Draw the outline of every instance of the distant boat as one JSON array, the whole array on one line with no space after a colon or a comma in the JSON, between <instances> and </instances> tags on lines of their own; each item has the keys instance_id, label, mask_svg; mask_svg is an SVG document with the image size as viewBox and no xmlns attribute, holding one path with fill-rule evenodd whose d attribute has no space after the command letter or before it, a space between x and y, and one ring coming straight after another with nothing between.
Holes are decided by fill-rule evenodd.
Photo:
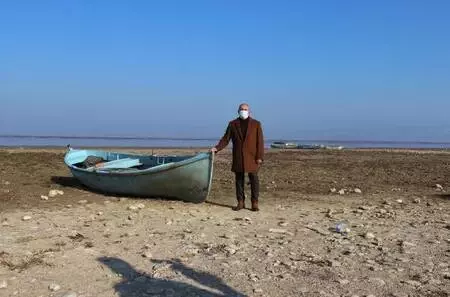
<instances>
[{"instance_id":1,"label":"distant boat","mask_svg":"<svg viewBox=\"0 0 450 297\"><path fill-rule=\"evenodd\" d=\"M210 192L212 179L214 155L210 152L191 155L142 155L126 153L120 153L97 150L79 150L68 147L64 160L74 177L87 187L98 191L111 194L147 197L171 198L194 203L200 203L206 200Z\"/></svg>"},{"instance_id":2,"label":"distant boat","mask_svg":"<svg viewBox=\"0 0 450 297\"><path fill-rule=\"evenodd\" d=\"M298 148L298 145L296 143L290 142L276 141L271 143L271 148L284 149L294 149Z\"/></svg>"},{"instance_id":3,"label":"distant boat","mask_svg":"<svg viewBox=\"0 0 450 297\"><path fill-rule=\"evenodd\" d=\"M278 141L270 143L271 148L282 149L321 149L338 150L342 150L343 146L322 145L316 144L298 144L293 142L289 142Z\"/></svg>"}]
</instances>

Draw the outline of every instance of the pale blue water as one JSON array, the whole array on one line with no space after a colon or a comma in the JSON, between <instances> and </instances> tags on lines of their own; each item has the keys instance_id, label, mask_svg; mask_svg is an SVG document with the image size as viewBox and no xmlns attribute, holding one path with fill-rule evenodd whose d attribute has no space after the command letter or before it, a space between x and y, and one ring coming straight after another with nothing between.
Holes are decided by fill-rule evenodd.
<instances>
[{"instance_id":1,"label":"pale blue water","mask_svg":"<svg viewBox=\"0 0 450 297\"><path fill-rule=\"evenodd\" d=\"M125 138L91 137L87 138L77 137L73 138L69 137L61 137L23 136L0 136L0 146L17 147L63 147L69 144L73 147L132 147L147 148L156 147L160 148L165 147L211 147L217 143L218 139L179 139L157 138ZM340 145L346 148L419 148L442 149L450 149L450 142L387 142L365 141L330 141L284 140L286 141L295 142L299 144L313 144L336 145ZM273 140L267 140L265 146L268 148Z\"/></svg>"}]
</instances>

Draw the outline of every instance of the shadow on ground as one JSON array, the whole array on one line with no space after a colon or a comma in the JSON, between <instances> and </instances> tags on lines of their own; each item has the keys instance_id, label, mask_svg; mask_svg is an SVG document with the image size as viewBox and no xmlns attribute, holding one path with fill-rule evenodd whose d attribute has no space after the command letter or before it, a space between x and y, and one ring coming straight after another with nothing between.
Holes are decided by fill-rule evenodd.
<instances>
[{"instance_id":1,"label":"shadow on ground","mask_svg":"<svg viewBox=\"0 0 450 297\"><path fill-rule=\"evenodd\" d=\"M108 197L118 198L125 197L137 199L149 199L160 200L175 201L179 201L184 202L179 199L171 197L151 197L132 195L127 195L105 192L87 187L83 184L77 179L73 177L63 176L52 176L51 179L52 182L61 186L66 187L73 188L90 192Z\"/></svg>"},{"instance_id":2,"label":"shadow on ground","mask_svg":"<svg viewBox=\"0 0 450 297\"><path fill-rule=\"evenodd\" d=\"M88 189L75 178L74 177L62 176L52 176L51 179L52 182L56 184L60 185L64 187L70 187L78 189L86 190Z\"/></svg>"},{"instance_id":3,"label":"shadow on ground","mask_svg":"<svg viewBox=\"0 0 450 297\"><path fill-rule=\"evenodd\" d=\"M218 296L247 296L235 290L223 282L223 280L207 272L203 272L197 271L185 265L179 260L153 260L154 265L159 265L165 267L169 267L174 271L182 275L186 278L199 284L198 286L178 281L156 278L145 272L137 271L132 265L121 259L113 257L99 257L98 261L109 268L113 272L122 276L123 280L114 286L118 297L147 296L169 296L178 297L209 296L213 297Z\"/></svg>"},{"instance_id":4,"label":"shadow on ground","mask_svg":"<svg viewBox=\"0 0 450 297\"><path fill-rule=\"evenodd\" d=\"M440 194L437 194L431 195L431 197L444 200L450 201L450 194L446 193L448 194L443 194L444 193Z\"/></svg>"}]
</instances>

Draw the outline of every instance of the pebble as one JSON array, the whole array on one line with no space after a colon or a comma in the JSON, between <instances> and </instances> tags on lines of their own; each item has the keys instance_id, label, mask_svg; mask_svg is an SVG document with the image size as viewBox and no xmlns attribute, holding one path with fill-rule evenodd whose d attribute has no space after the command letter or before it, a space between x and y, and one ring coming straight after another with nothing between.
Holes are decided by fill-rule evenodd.
<instances>
[{"instance_id":1,"label":"pebble","mask_svg":"<svg viewBox=\"0 0 450 297\"><path fill-rule=\"evenodd\" d=\"M68 292L62 295L60 296L63 297L77 297L77 294L74 292Z\"/></svg>"},{"instance_id":2,"label":"pebble","mask_svg":"<svg viewBox=\"0 0 450 297\"><path fill-rule=\"evenodd\" d=\"M337 261L332 260L328 262L328 265L331 267L340 267L341 265L341 263Z\"/></svg>"},{"instance_id":3,"label":"pebble","mask_svg":"<svg viewBox=\"0 0 450 297\"><path fill-rule=\"evenodd\" d=\"M32 219L32 217L28 215L26 215L22 217L23 222L24 221L28 221Z\"/></svg>"},{"instance_id":4,"label":"pebble","mask_svg":"<svg viewBox=\"0 0 450 297\"><path fill-rule=\"evenodd\" d=\"M55 292L60 290L61 288L61 286L57 284L53 283L51 284L50 284L48 288L50 289L48 290Z\"/></svg>"},{"instance_id":5,"label":"pebble","mask_svg":"<svg viewBox=\"0 0 450 297\"><path fill-rule=\"evenodd\" d=\"M8 284L6 280L2 280L1 282L0 280L0 289L6 289L8 286Z\"/></svg>"},{"instance_id":6,"label":"pebble","mask_svg":"<svg viewBox=\"0 0 450 297\"><path fill-rule=\"evenodd\" d=\"M263 290L258 288L256 289L254 289L253 292L256 293L263 293Z\"/></svg>"},{"instance_id":7,"label":"pebble","mask_svg":"<svg viewBox=\"0 0 450 297\"><path fill-rule=\"evenodd\" d=\"M142 256L145 258L152 258L153 257L152 253L148 252L150 251L145 251L147 252L144 252Z\"/></svg>"},{"instance_id":8,"label":"pebble","mask_svg":"<svg viewBox=\"0 0 450 297\"><path fill-rule=\"evenodd\" d=\"M396 201L397 203L402 204L403 202L403 200L401 199L397 199Z\"/></svg>"},{"instance_id":9,"label":"pebble","mask_svg":"<svg viewBox=\"0 0 450 297\"><path fill-rule=\"evenodd\" d=\"M144 209L145 207L146 206L142 203L140 203L135 206L139 209Z\"/></svg>"},{"instance_id":10,"label":"pebble","mask_svg":"<svg viewBox=\"0 0 450 297\"><path fill-rule=\"evenodd\" d=\"M128 210L130 210L135 211L139 209L136 205L130 205L129 207L128 205Z\"/></svg>"},{"instance_id":11,"label":"pebble","mask_svg":"<svg viewBox=\"0 0 450 297\"><path fill-rule=\"evenodd\" d=\"M78 203L81 204L85 204L89 202L86 200L79 200Z\"/></svg>"},{"instance_id":12,"label":"pebble","mask_svg":"<svg viewBox=\"0 0 450 297\"><path fill-rule=\"evenodd\" d=\"M271 233L284 234L291 234L291 233L284 229L278 229L273 228L269 229L270 234Z\"/></svg>"},{"instance_id":13,"label":"pebble","mask_svg":"<svg viewBox=\"0 0 450 297\"><path fill-rule=\"evenodd\" d=\"M49 197L45 195L42 195L40 196L41 200L49 200Z\"/></svg>"},{"instance_id":14,"label":"pebble","mask_svg":"<svg viewBox=\"0 0 450 297\"><path fill-rule=\"evenodd\" d=\"M371 278L370 281L372 283L380 286L384 286L386 285L385 281L379 278Z\"/></svg>"},{"instance_id":15,"label":"pebble","mask_svg":"<svg viewBox=\"0 0 450 297\"><path fill-rule=\"evenodd\" d=\"M280 222L278 225L282 227L284 227L288 226L289 223L287 222Z\"/></svg>"},{"instance_id":16,"label":"pebble","mask_svg":"<svg viewBox=\"0 0 450 297\"><path fill-rule=\"evenodd\" d=\"M350 283L350 281L346 279L342 279L344 280L339 280L339 283L342 285L346 285Z\"/></svg>"},{"instance_id":17,"label":"pebble","mask_svg":"<svg viewBox=\"0 0 450 297\"><path fill-rule=\"evenodd\" d=\"M58 195L58 191L56 190L50 190L48 196L50 197L54 197Z\"/></svg>"},{"instance_id":18,"label":"pebble","mask_svg":"<svg viewBox=\"0 0 450 297\"><path fill-rule=\"evenodd\" d=\"M358 194L362 194L362 190L358 188L356 188L355 187L354 192Z\"/></svg>"},{"instance_id":19,"label":"pebble","mask_svg":"<svg viewBox=\"0 0 450 297\"><path fill-rule=\"evenodd\" d=\"M340 195L344 195L345 194L345 190L343 189L342 189L338 191L339 196Z\"/></svg>"},{"instance_id":20,"label":"pebble","mask_svg":"<svg viewBox=\"0 0 450 297\"><path fill-rule=\"evenodd\" d=\"M226 234L222 235L222 238L229 239L234 239L235 237L235 235L231 234Z\"/></svg>"},{"instance_id":21,"label":"pebble","mask_svg":"<svg viewBox=\"0 0 450 297\"><path fill-rule=\"evenodd\" d=\"M436 190L443 191L444 189L442 185L438 184L435 185L436 189Z\"/></svg>"},{"instance_id":22,"label":"pebble","mask_svg":"<svg viewBox=\"0 0 450 297\"><path fill-rule=\"evenodd\" d=\"M331 188L330 191L332 193L336 193L337 191L337 189L335 188Z\"/></svg>"},{"instance_id":23,"label":"pebble","mask_svg":"<svg viewBox=\"0 0 450 297\"><path fill-rule=\"evenodd\" d=\"M375 235L373 234L374 233L368 232L365 234L365 238L368 239L374 239L375 237Z\"/></svg>"},{"instance_id":24,"label":"pebble","mask_svg":"<svg viewBox=\"0 0 450 297\"><path fill-rule=\"evenodd\" d=\"M415 198L413 201L414 203L419 204L421 203L421 199L419 198Z\"/></svg>"},{"instance_id":25,"label":"pebble","mask_svg":"<svg viewBox=\"0 0 450 297\"><path fill-rule=\"evenodd\" d=\"M415 286L416 287L421 286L421 283L417 281L411 280L407 280L409 281L405 281L405 283L411 285L411 286Z\"/></svg>"}]
</instances>

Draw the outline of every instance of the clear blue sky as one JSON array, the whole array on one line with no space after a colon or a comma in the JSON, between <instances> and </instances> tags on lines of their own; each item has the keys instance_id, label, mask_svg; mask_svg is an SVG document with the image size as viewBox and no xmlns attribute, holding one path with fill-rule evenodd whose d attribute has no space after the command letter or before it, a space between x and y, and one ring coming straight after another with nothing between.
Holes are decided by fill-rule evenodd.
<instances>
[{"instance_id":1,"label":"clear blue sky","mask_svg":"<svg viewBox=\"0 0 450 297\"><path fill-rule=\"evenodd\" d=\"M450 141L450 1L442 0L418 1L410 0L362 1L339 0L295 1L218 1L111 1L36 1L6 0L0 2L0 134L171 136L220 138L228 121L236 116L237 105L242 101L249 102L255 118L261 120L267 138Z\"/></svg>"}]
</instances>

